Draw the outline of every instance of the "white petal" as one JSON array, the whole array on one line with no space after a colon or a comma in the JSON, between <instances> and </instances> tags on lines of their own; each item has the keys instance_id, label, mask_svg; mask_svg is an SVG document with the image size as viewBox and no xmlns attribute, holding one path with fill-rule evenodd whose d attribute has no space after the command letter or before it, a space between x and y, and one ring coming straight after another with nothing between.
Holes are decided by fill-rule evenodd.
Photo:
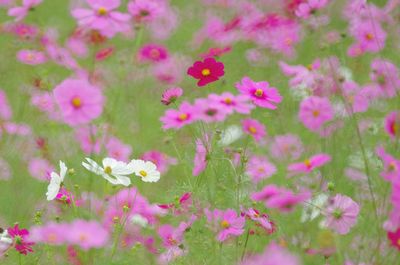
<instances>
[{"instance_id":1,"label":"white petal","mask_svg":"<svg viewBox=\"0 0 400 265\"><path fill-rule=\"evenodd\" d=\"M133 173L134 173L134 169L132 165L124 163L125 162L117 162L119 163L115 164L114 168L112 168L112 173L116 175L129 175Z\"/></svg>"},{"instance_id":2,"label":"white petal","mask_svg":"<svg viewBox=\"0 0 400 265\"><path fill-rule=\"evenodd\" d=\"M60 161L59 160L60 170L60 176L62 180L63 181L67 171L67 168L64 162Z\"/></svg>"},{"instance_id":3,"label":"white petal","mask_svg":"<svg viewBox=\"0 0 400 265\"><path fill-rule=\"evenodd\" d=\"M121 184L125 186L129 186L131 183L131 182L130 178L125 176L121 176L115 175L115 176L118 180L120 185Z\"/></svg>"},{"instance_id":4,"label":"white petal","mask_svg":"<svg viewBox=\"0 0 400 265\"><path fill-rule=\"evenodd\" d=\"M104 168L108 166L112 168L114 167L117 162L118 164L118 161L113 158L104 158L102 161L103 166Z\"/></svg>"}]
</instances>

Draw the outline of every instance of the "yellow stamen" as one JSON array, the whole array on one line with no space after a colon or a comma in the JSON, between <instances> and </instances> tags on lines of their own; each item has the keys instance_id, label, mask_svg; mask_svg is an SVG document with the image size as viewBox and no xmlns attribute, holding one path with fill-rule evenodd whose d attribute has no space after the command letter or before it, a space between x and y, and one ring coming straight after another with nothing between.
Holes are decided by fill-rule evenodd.
<instances>
[{"instance_id":1,"label":"yellow stamen","mask_svg":"<svg viewBox=\"0 0 400 265\"><path fill-rule=\"evenodd\" d=\"M227 104L231 104L232 103L232 99L231 98L227 98L223 101Z\"/></svg>"},{"instance_id":2,"label":"yellow stamen","mask_svg":"<svg viewBox=\"0 0 400 265\"><path fill-rule=\"evenodd\" d=\"M150 51L150 55L151 57L156 59L160 57L160 53L157 49L153 49Z\"/></svg>"},{"instance_id":3,"label":"yellow stamen","mask_svg":"<svg viewBox=\"0 0 400 265\"><path fill-rule=\"evenodd\" d=\"M80 108L82 106L82 102L80 98L78 96L74 97L71 101L71 102L74 108Z\"/></svg>"},{"instance_id":4,"label":"yellow stamen","mask_svg":"<svg viewBox=\"0 0 400 265\"><path fill-rule=\"evenodd\" d=\"M107 14L107 9L103 7L100 7L98 10L98 15L103 16Z\"/></svg>"},{"instance_id":5,"label":"yellow stamen","mask_svg":"<svg viewBox=\"0 0 400 265\"><path fill-rule=\"evenodd\" d=\"M139 173L142 177L146 177L147 176L147 172L143 170L139 171Z\"/></svg>"},{"instance_id":6,"label":"yellow stamen","mask_svg":"<svg viewBox=\"0 0 400 265\"><path fill-rule=\"evenodd\" d=\"M112 170L110 166L106 166L104 169L104 172L107 174L111 174L112 172Z\"/></svg>"},{"instance_id":7,"label":"yellow stamen","mask_svg":"<svg viewBox=\"0 0 400 265\"><path fill-rule=\"evenodd\" d=\"M180 121L184 121L188 119L188 115L185 113L183 113L179 115L178 118Z\"/></svg>"},{"instance_id":8,"label":"yellow stamen","mask_svg":"<svg viewBox=\"0 0 400 265\"><path fill-rule=\"evenodd\" d=\"M314 117L318 117L320 114L319 110L314 110L313 109L312 114Z\"/></svg>"},{"instance_id":9,"label":"yellow stamen","mask_svg":"<svg viewBox=\"0 0 400 265\"><path fill-rule=\"evenodd\" d=\"M253 134L257 133L257 129L254 127L252 126L251 125L248 129L251 134Z\"/></svg>"},{"instance_id":10,"label":"yellow stamen","mask_svg":"<svg viewBox=\"0 0 400 265\"><path fill-rule=\"evenodd\" d=\"M204 69L203 69L201 73L202 73L203 76L209 76L211 74L210 69L206 69L208 68Z\"/></svg>"},{"instance_id":11,"label":"yellow stamen","mask_svg":"<svg viewBox=\"0 0 400 265\"><path fill-rule=\"evenodd\" d=\"M230 226L229 222L227 220L223 220L221 223L221 227L225 229L229 228Z\"/></svg>"},{"instance_id":12,"label":"yellow stamen","mask_svg":"<svg viewBox=\"0 0 400 265\"><path fill-rule=\"evenodd\" d=\"M368 33L367 35L366 33L366 39L369 40L373 40L374 39L374 35L372 33Z\"/></svg>"},{"instance_id":13,"label":"yellow stamen","mask_svg":"<svg viewBox=\"0 0 400 265\"><path fill-rule=\"evenodd\" d=\"M257 89L254 94L254 95L258 97L262 97L264 92L263 91L262 89Z\"/></svg>"},{"instance_id":14,"label":"yellow stamen","mask_svg":"<svg viewBox=\"0 0 400 265\"><path fill-rule=\"evenodd\" d=\"M304 163L308 169L309 168L311 167L311 161L308 159L307 158L304 162Z\"/></svg>"}]
</instances>

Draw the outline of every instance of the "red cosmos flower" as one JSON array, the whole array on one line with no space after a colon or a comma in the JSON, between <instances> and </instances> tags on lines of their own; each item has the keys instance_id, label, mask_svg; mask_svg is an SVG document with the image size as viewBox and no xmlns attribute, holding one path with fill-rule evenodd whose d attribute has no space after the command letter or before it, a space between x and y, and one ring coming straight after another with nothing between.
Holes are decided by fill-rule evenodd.
<instances>
[{"instance_id":1,"label":"red cosmos flower","mask_svg":"<svg viewBox=\"0 0 400 265\"><path fill-rule=\"evenodd\" d=\"M220 62L218 62L213 58L206 58L203 62L200 61L196 61L193 65L193 66L188 69L187 74L199 80L197 84L199 86L204 86L208 84L209 83L219 80L219 78L223 76L224 74L224 64Z\"/></svg>"},{"instance_id":2,"label":"red cosmos flower","mask_svg":"<svg viewBox=\"0 0 400 265\"><path fill-rule=\"evenodd\" d=\"M8 228L7 230L10 236L13 240L15 249L20 253L26 256L28 252L33 252L32 247L35 243L27 241L27 237L29 236L29 231L26 229L20 229L18 224L14 224L16 225L13 227Z\"/></svg>"},{"instance_id":3,"label":"red cosmos flower","mask_svg":"<svg viewBox=\"0 0 400 265\"><path fill-rule=\"evenodd\" d=\"M387 234L388 238L391 242L392 246L396 247L400 252L400 228L399 228L394 232L388 232Z\"/></svg>"}]
</instances>

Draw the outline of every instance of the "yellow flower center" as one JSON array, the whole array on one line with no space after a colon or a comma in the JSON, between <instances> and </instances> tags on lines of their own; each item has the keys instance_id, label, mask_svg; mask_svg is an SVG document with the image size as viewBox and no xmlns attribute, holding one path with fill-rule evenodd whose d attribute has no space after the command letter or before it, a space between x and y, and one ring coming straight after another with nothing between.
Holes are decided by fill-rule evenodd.
<instances>
[{"instance_id":1,"label":"yellow flower center","mask_svg":"<svg viewBox=\"0 0 400 265\"><path fill-rule=\"evenodd\" d=\"M208 68L204 69L203 69L201 73L202 73L203 76L209 76L211 74L210 69L206 69Z\"/></svg>"},{"instance_id":2,"label":"yellow flower center","mask_svg":"<svg viewBox=\"0 0 400 265\"><path fill-rule=\"evenodd\" d=\"M400 247L400 239L397 240L397 245L399 245Z\"/></svg>"},{"instance_id":3,"label":"yellow flower center","mask_svg":"<svg viewBox=\"0 0 400 265\"><path fill-rule=\"evenodd\" d=\"M225 229L229 228L230 226L229 222L227 220L223 220L221 223L221 227Z\"/></svg>"},{"instance_id":4,"label":"yellow flower center","mask_svg":"<svg viewBox=\"0 0 400 265\"><path fill-rule=\"evenodd\" d=\"M51 242L56 242L57 240L57 235L54 233L52 233L48 235L48 241Z\"/></svg>"},{"instance_id":5,"label":"yellow flower center","mask_svg":"<svg viewBox=\"0 0 400 265\"><path fill-rule=\"evenodd\" d=\"M98 15L103 16L107 14L107 9L103 7L100 7L98 10Z\"/></svg>"},{"instance_id":6,"label":"yellow flower center","mask_svg":"<svg viewBox=\"0 0 400 265\"><path fill-rule=\"evenodd\" d=\"M178 118L180 121L184 121L188 119L188 115L185 113L183 113L179 115Z\"/></svg>"},{"instance_id":7,"label":"yellow flower center","mask_svg":"<svg viewBox=\"0 0 400 265\"><path fill-rule=\"evenodd\" d=\"M248 129L251 134L255 134L257 131L258 130L254 127L252 126L251 125Z\"/></svg>"},{"instance_id":8,"label":"yellow flower center","mask_svg":"<svg viewBox=\"0 0 400 265\"><path fill-rule=\"evenodd\" d=\"M224 102L227 104L231 104L232 103L232 99L230 98L225 98Z\"/></svg>"},{"instance_id":9,"label":"yellow flower center","mask_svg":"<svg viewBox=\"0 0 400 265\"><path fill-rule=\"evenodd\" d=\"M319 110L314 110L313 109L312 114L314 117L318 117L320 114Z\"/></svg>"},{"instance_id":10,"label":"yellow flower center","mask_svg":"<svg viewBox=\"0 0 400 265\"><path fill-rule=\"evenodd\" d=\"M106 166L104 169L104 172L107 174L111 174L112 172L112 170L110 166Z\"/></svg>"},{"instance_id":11,"label":"yellow flower center","mask_svg":"<svg viewBox=\"0 0 400 265\"><path fill-rule=\"evenodd\" d=\"M80 234L79 239L82 243L83 242L87 240L88 238L86 234Z\"/></svg>"},{"instance_id":12,"label":"yellow flower center","mask_svg":"<svg viewBox=\"0 0 400 265\"><path fill-rule=\"evenodd\" d=\"M309 64L307 67L307 68L309 71L313 70L313 68L312 64Z\"/></svg>"},{"instance_id":13,"label":"yellow flower center","mask_svg":"<svg viewBox=\"0 0 400 265\"><path fill-rule=\"evenodd\" d=\"M390 162L388 168L389 171L396 171L397 168L395 163L394 162Z\"/></svg>"},{"instance_id":14,"label":"yellow flower center","mask_svg":"<svg viewBox=\"0 0 400 265\"><path fill-rule=\"evenodd\" d=\"M264 92L263 91L262 89L257 89L254 94L254 95L258 97L262 97Z\"/></svg>"},{"instance_id":15,"label":"yellow flower center","mask_svg":"<svg viewBox=\"0 0 400 265\"><path fill-rule=\"evenodd\" d=\"M369 40L373 40L374 39L374 35L372 33L368 33L367 35L366 33L366 39Z\"/></svg>"},{"instance_id":16,"label":"yellow flower center","mask_svg":"<svg viewBox=\"0 0 400 265\"><path fill-rule=\"evenodd\" d=\"M82 102L80 98L81 97L76 96L71 100L71 104L72 104L74 108L80 108L82 106Z\"/></svg>"},{"instance_id":17,"label":"yellow flower center","mask_svg":"<svg viewBox=\"0 0 400 265\"><path fill-rule=\"evenodd\" d=\"M286 38L285 41L285 43L287 46L291 46L293 44L293 40L290 38Z\"/></svg>"},{"instance_id":18,"label":"yellow flower center","mask_svg":"<svg viewBox=\"0 0 400 265\"><path fill-rule=\"evenodd\" d=\"M311 167L311 161L308 159L307 158L304 162L304 163L308 169L309 168Z\"/></svg>"},{"instance_id":19,"label":"yellow flower center","mask_svg":"<svg viewBox=\"0 0 400 265\"><path fill-rule=\"evenodd\" d=\"M142 177L146 177L147 176L147 172L143 170L139 171L139 173Z\"/></svg>"}]
</instances>

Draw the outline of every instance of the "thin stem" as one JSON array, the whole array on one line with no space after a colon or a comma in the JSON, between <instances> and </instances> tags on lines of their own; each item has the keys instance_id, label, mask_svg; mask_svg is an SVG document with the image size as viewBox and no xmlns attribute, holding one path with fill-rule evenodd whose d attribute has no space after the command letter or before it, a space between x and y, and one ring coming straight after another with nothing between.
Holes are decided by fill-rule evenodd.
<instances>
[{"instance_id":1,"label":"thin stem","mask_svg":"<svg viewBox=\"0 0 400 265\"><path fill-rule=\"evenodd\" d=\"M250 229L248 229L247 232L244 246L241 257L241 261L243 261L246 251L249 237L250 233Z\"/></svg>"}]
</instances>

